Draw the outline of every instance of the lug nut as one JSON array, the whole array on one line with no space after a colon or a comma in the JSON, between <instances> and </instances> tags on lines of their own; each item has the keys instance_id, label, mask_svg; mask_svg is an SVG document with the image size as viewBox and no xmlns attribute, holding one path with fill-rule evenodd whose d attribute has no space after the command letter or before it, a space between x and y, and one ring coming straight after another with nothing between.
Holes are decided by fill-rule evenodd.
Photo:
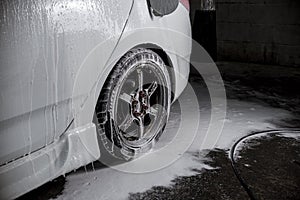
<instances>
[{"instance_id":1,"label":"lug nut","mask_svg":"<svg viewBox=\"0 0 300 200\"><path fill-rule=\"evenodd\" d=\"M138 103L138 101L137 100L133 100L132 103L133 105L137 105Z\"/></svg>"},{"instance_id":2,"label":"lug nut","mask_svg":"<svg viewBox=\"0 0 300 200\"><path fill-rule=\"evenodd\" d=\"M136 117L138 117L142 114L141 113L136 111L134 113L133 111L133 115Z\"/></svg>"},{"instance_id":3,"label":"lug nut","mask_svg":"<svg viewBox=\"0 0 300 200\"><path fill-rule=\"evenodd\" d=\"M146 110L148 109L148 106L147 105L143 105L143 109Z\"/></svg>"},{"instance_id":4,"label":"lug nut","mask_svg":"<svg viewBox=\"0 0 300 200\"><path fill-rule=\"evenodd\" d=\"M145 97L145 93L142 91L141 90L139 94L143 99Z\"/></svg>"}]
</instances>

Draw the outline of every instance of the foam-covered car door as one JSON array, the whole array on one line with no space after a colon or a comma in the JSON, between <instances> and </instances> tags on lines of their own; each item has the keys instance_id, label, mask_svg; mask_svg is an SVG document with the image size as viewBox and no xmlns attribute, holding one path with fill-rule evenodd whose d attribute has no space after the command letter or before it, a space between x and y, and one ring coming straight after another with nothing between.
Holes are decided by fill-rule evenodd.
<instances>
[{"instance_id":1,"label":"foam-covered car door","mask_svg":"<svg viewBox=\"0 0 300 200\"><path fill-rule=\"evenodd\" d=\"M1 64L0 73L0 103L1 107L0 118L0 164L20 157L52 143L64 132L74 117L72 110L72 103L78 96L73 96L73 88L85 58L96 46L115 36L112 40L103 47L104 52L98 65L100 71L112 52L127 20L132 4L132 0L45 0L41 1L29 0L2 0L0 8L0 40L1 44L0 51L0 60ZM86 88L82 96L91 88ZM100 73L98 70L92 73ZM87 81L91 77L86 77Z\"/></svg>"}]
</instances>

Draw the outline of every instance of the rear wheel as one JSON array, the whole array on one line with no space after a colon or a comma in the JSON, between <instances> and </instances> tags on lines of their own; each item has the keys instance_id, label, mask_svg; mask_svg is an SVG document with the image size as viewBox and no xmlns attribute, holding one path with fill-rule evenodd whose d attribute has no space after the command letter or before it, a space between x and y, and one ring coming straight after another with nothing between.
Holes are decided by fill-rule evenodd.
<instances>
[{"instance_id":1,"label":"rear wheel","mask_svg":"<svg viewBox=\"0 0 300 200\"><path fill-rule=\"evenodd\" d=\"M108 152L115 157L128 160L142 153L149 151L153 146L155 142L160 136L167 122L169 114L171 97L170 82L168 71L162 59L157 54L150 50L138 48L130 51L118 62L106 81L99 98L96 108L96 115L98 120L100 139L103 145Z\"/></svg>"}]
</instances>

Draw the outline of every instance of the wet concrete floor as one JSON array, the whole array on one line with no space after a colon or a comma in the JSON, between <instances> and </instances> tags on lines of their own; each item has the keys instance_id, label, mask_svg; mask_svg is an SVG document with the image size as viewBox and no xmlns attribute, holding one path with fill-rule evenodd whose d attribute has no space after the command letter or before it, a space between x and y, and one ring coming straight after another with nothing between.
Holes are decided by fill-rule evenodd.
<instances>
[{"instance_id":1,"label":"wet concrete floor","mask_svg":"<svg viewBox=\"0 0 300 200\"><path fill-rule=\"evenodd\" d=\"M171 181L171 184L167 186L154 186L142 192L132 192L128 194L130 199L225 199L300 199L300 140L295 137L288 137L278 134L267 134L264 136L250 139L239 149L235 167L250 191L252 195L249 195L241 184L233 170L229 156L230 148L216 148L209 151L198 163L209 165L211 168L194 169L194 175L188 176L179 176ZM228 99L231 100L253 102L260 105L265 105L275 109L279 108L290 113L289 117L279 118L270 116L268 123L273 124L275 128L300 128L300 70L296 68L239 63L225 62L219 62L218 66L224 80ZM65 178L61 177L25 195L19 199L35 199L64 198ZM196 78L192 74L192 84L202 80ZM195 159L199 158L199 153L189 152ZM265 131L258 128L252 131ZM124 195L124 199L128 198Z\"/></svg>"}]
</instances>

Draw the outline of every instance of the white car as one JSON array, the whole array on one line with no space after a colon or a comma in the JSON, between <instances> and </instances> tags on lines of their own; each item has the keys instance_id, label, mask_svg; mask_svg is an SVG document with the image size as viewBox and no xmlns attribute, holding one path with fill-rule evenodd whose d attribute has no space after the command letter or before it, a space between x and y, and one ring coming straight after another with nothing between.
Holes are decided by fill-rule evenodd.
<instances>
[{"instance_id":1,"label":"white car","mask_svg":"<svg viewBox=\"0 0 300 200\"><path fill-rule=\"evenodd\" d=\"M46 0L42 1L24 0L2 0L1 5L0 27L1 37L0 58L1 62L0 77L1 92L0 101L0 199L10 199L15 198L59 176L99 159L103 149L113 157L126 160L134 158L140 153L149 150L161 134L167 122L171 103L177 98L186 86L189 73L189 60L191 52L191 30L189 16L189 0L125 0ZM176 37L177 33L186 37Z\"/></svg>"}]
</instances>

